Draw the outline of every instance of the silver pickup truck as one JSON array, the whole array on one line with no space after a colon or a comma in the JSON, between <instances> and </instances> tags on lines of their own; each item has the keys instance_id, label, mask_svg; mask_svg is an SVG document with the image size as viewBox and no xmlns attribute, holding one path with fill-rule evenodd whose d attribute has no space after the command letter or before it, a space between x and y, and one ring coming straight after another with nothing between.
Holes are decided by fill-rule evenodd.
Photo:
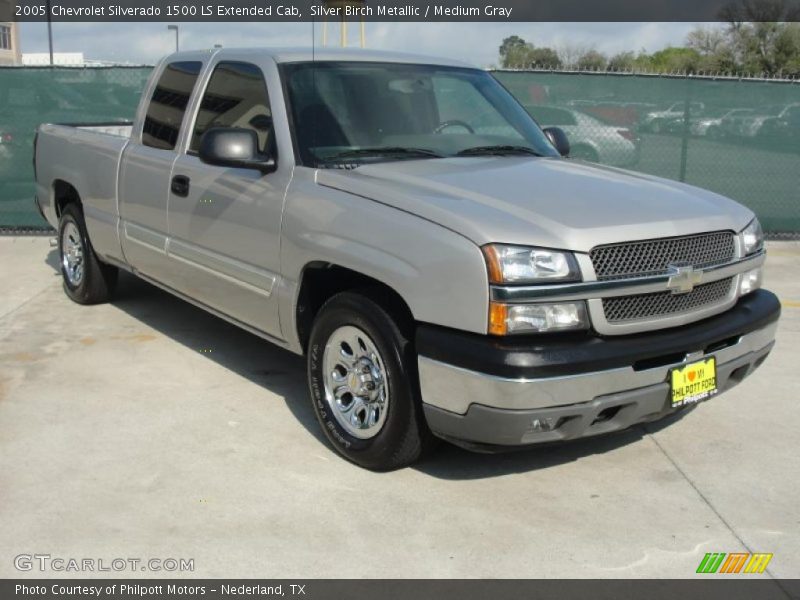
<instances>
[{"instance_id":1,"label":"silver pickup truck","mask_svg":"<svg viewBox=\"0 0 800 600\"><path fill-rule=\"evenodd\" d=\"M370 469L385 470L411 464L440 437L474 450L490 450L605 434L676 413L735 385L760 365L772 348L781 305L773 294L760 288L765 255L761 227L751 211L727 198L683 184L570 159L567 136L556 128L543 130L489 73L452 61L360 50L217 50L169 55L154 71L132 125L40 126L35 146L38 208L57 230L64 289L69 298L84 305L110 300L121 268L306 358L311 401L326 437L345 458Z\"/></svg>"}]
</instances>

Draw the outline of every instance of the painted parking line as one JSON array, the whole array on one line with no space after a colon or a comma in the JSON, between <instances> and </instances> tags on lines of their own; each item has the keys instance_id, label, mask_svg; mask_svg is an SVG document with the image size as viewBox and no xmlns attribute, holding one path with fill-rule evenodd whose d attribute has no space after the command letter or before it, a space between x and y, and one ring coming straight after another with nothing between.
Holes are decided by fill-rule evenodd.
<instances>
[{"instance_id":1,"label":"painted parking line","mask_svg":"<svg viewBox=\"0 0 800 600\"><path fill-rule=\"evenodd\" d=\"M800 308L800 301L788 300L781 300L780 302L782 306L782 307L793 308Z\"/></svg>"}]
</instances>

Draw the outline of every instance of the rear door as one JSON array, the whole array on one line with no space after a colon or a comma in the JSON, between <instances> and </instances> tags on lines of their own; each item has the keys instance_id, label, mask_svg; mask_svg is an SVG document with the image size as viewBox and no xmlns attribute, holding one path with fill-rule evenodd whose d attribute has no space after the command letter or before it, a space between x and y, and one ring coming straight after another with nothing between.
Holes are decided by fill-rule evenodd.
<instances>
[{"instance_id":1,"label":"rear door","mask_svg":"<svg viewBox=\"0 0 800 600\"><path fill-rule=\"evenodd\" d=\"M181 59L166 64L149 92L149 102L146 106L146 114L139 114L140 130L132 132L132 139L122 157L119 182L121 244L127 262L142 273L168 285L174 284L167 253L167 205L172 167L176 159L183 125L192 94L203 67L203 59L198 56L197 60Z\"/></svg>"},{"instance_id":2,"label":"rear door","mask_svg":"<svg viewBox=\"0 0 800 600\"><path fill-rule=\"evenodd\" d=\"M196 111L196 117L184 147L173 167L171 180L182 184L172 189L169 198L169 254L180 277L179 289L199 301L239 321L275 337L282 337L279 326L276 288L278 284L281 217L285 192L291 176L293 163L289 156L278 152L272 109L280 92L274 63L258 64L248 54L238 61L227 55L225 60L212 63L211 72ZM197 155L202 135L211 127L232 127L254 130L259 139L260 151L277 158L277 171L267 174L251 169L212 166L201 162ZM270 68L275 84L269 88L263 67Z\"/></svg>"}]
</instances>

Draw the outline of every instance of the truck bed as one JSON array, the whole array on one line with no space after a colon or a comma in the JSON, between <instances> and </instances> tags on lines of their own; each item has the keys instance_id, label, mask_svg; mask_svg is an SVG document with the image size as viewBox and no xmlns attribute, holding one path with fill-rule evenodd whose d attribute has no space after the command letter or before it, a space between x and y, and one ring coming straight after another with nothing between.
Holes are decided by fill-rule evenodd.
<instances>
[{"instance_id":1,"label":"truck bed","mask_svg":"<svg viewBox=\"0 0 800 600\"><path fill-rule=\"evenodd\" d=\"M44 124L39 127L35 144L36 188L37 199L44 217L55 228L59 227L57 209L52 200L55 187L60 182L68 182L80 193L88 231L96 252L103 258L121 259L121 253L117 233L119 210L117 198L117 186L120 161L131 135L132 122L102 122L100 123Z\"/></svg>"},{"instance_id":2,"label":"truck bed","mask_svg":"<svg viewBox=\"0 0 800 600\"><path fill-rule=\"evenodd\" d=\"M128 121L122 122L107 122L85 123L75 123L61 124L62 127L73 128L86 131L119 137L129 138L132 130L132 122Z\"/></svg>"}]
</instances>

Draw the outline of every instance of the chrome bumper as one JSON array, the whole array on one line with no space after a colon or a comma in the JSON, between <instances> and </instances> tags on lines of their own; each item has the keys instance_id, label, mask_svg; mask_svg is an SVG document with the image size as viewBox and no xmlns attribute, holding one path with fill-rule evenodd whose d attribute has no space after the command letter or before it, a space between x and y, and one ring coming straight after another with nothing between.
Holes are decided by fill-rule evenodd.
<instances>
[{"instance_id":1,"label":"chrome bumper","mask_svg":"<svg viewBox=\"0 0 800 600\"><path fill-rule=\"evenodd\" d=\"M755 357L772 346L777 326L775 322L763 328L740 337L736 343L715 352L687 354L682 361L672 362L656 368L636 370L631 366L582 374L534 379L515 379L499 377L461 368L421 356L418 361L423 403L458 414L465 414L472 403L509 410L520 410L555 407L590 401L596 397L645 387L665 382L671 369L686 363L696 361L708 356L715 356L720 372L729 363L737 362L744 357Z\"/></svg>"},{"instance_id":2,"label":"chrome bumper","mask_svg":"<svg viewBox=\"0 0 800 600\"><path fill-rule=\"evenodd\" d=\"M752 373L763 362L773 347L781 305L773 294L762 290L742 299L735 308L722 315L678 329L620 338L568 337L518 343L433 328L421 328L417 333L418 363L423 409L429 426L436 435L471 448L507 447L578 438L621 430L637 423L652 421L683 410L672 406L670 398L670 370L712 356L716 359L717 390L723 393Z\"/></svg>"}]
</instances>

